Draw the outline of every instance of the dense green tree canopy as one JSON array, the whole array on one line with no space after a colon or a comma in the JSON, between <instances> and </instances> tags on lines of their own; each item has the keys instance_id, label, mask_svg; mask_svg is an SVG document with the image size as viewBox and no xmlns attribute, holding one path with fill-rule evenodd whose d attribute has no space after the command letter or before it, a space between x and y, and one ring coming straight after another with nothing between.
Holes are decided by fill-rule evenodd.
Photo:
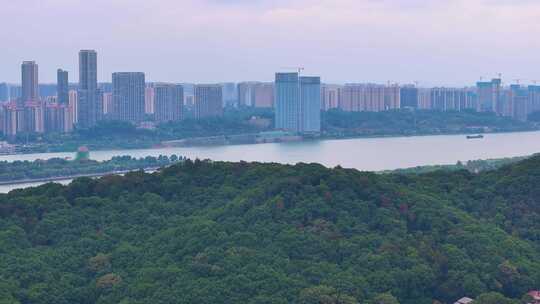
<instances>
[{"instance_id":1,"label":"dense green tree canopy","mask_svg":"<svg viewBox=\"0 0 540 304\"><path fill-rule=\"evenodd\" d=\"M288 165L199 161L186 161L152 174L140 172L97 179L81 178L66 186L51 184L0 195L0 297L4 303L97 303L341 303L414 304L451 303L464 296L478 299L478 303L519 303L523 294L540 286L540 157L536 156L497 170L474 174L466 171L434 172L419 175L393 174L381 175L340 168L329 169L317 164Z\"/></svg>"}]
</instances>

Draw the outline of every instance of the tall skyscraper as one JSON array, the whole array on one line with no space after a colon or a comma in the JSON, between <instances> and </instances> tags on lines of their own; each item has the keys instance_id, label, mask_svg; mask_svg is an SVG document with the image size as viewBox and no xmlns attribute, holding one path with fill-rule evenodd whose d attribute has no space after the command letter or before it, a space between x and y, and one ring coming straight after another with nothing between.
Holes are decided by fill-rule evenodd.
<instances>
[{"instance_id":1,"label":"tall skyscraper","mask_svg":"<svg viewBox=\"0 0 540 304\"><path fill-rule=\"evenodd\" d=\"M155 120L158 122L162 122L177 121L183 119L183 98L184 100L183 88L181 85L165 84L158 84L154 86L154 108Z\"/></svg>"},{"instance_id":2,"label":"tall skyscraper","mask_svg":"<svg viewBox=\"0 0 540 304\"><path fill-rule=\"evenodd\" d=\"M69 93L69 106L70 116L72 120L72 125L76 125L78 122L78 94L76 90L70 90Z\"/></svg>"},{"instance_id":3,"label":"tall skyscraper","mask_svg":"<svg viewBox=\"0 0 540 304\"><path fill-rule=\"evenodd\" d=\"M222 85L195 85L195 96L196 118L199 119L209 117L223 116L222 91Z\"/></svg>"},{"instance_id":4,"label":"tall skyscraper","mask_svg":"<svg viewBox=\"0 0 540 304\"><path fill-rule=\"evenodd\" d=\"M102 106L102 94L98 91L97 76L97 53L93 50L81 50L79 53L79 83L77 113L77 117L78 125L83 128L88 128L94 126L101 118L103 113Z\"/></svg>"},{"instance_id":5,"label":"tall skyscraper","mask_svg":"<svg viewBox=\"0 0 540 304\"><path fill-rule=\"evenodd\" d=\"M532 85L528 86L529 106L529 114L533 112L540 111L540 86L536 85Z\"/></svg>"},{"instance_id":6,"label":"tall skyscraper","mask_svg":"<svg viewBox=\"0 0 540 304\"><path fill-rule=\"evenodd\" d=\"M270 108L273 106L274 96L274 83L252 82L240 82L237 87L237 93L236 97L238 106L243 107L248 106L252 107L265 108Z\"/></svg>"},{"instance_id":7,"label":"tall skyscraper","mask_svg":"<svg viewBox=\"0 0 540 304\"><path fill-rule=\"evenodd\" d=\"M69 102L69 88L68 71L65 71L61 69L57 69L57 102L60 104L67 105Z\"/></svg>"},{"instance_id":8,"label":"tall skyscraper","mask_svg":"<svg viewBox=\"0 0 540 304\"><path fill-rule=\"evenodd\" d=\"M105 115L109 116L111 113L113 106L113 94L111 93L103 93L103 111Z\"/></svg>"},{"instance_id":9,"label":"tall skyscraper","mask_svg":"<svg viewBox=\"0 0 540 304\"><path fill-rule=\"evenodd\" d=\"M299 124L301 132L321 132L321 82L320 77L300 77L300 87L301 109L301 120Z\"/></svg>"},{"instance_id":10,"label":"tall skyscraper","mask_svg":"<svg viewBox=\"0 0 540 304\"><path fill-rule=\"evenodd\" d=\"M154 112L155 105L154 96L154 90L153 86L147 86L145 89L145 113L149 114L153 114Z\"/></svg>"},{"instance_id":11,"label":"tall skyscraper","mask_svg":"<svg viewBox=\"0 0 540 304\"><path fill-rule=\"evenodd\" d=\"M20 105L24 105L25 102L31 101L35 101L39 99L39 95L38 66L34 61L24 61L21 66L22 78L22 89L20 101Z\"/></svg>"},{"instance_id":12,"label":"tall skyscraper","mask_svg":"<svg viewBox=\"0 0 540 304\"><path fill-rule=\"evenodd\" d=\"M9 85L6 83L0 83L0 102L8 101L10 100L9 95Z\"/></svg>"},{"instance_id":13,"label":"tall skyscraper","mask_svg":"<svg viewBox=\"0 0 540 304\"><path fill-rule=\"evenodd\" d=\"M418 88L412 85L408 85L400 88L400 107L403 108L418 108Z\"/></svg>"},{"instance_id":14,"label":"tall skyscraper","mask_svg":"<svg viewBox=\"0 0 540 304\"><path fill-rule=\"evenodd\" d=\"M477 110L487 112L494 112L498 114L502 114L503 110L502 105L501 79L494 79L489 82L478 82L477 84L478 106Z\"/></svg>"},{"instance_id":15,"label":"tall skyscraper","mask_svg":"<svg viewBox=\"0 0 540 304\"><path fill-rule=\"evenodd\" d=\"M79 53L79 89L84 90L95 90L98 88L97 79L97 52L94 50L81 50Z\"/></svg>"},{"instance_id":16,"label":"tall skyscraper","mask_svg":"<svg viewBox=\"0 0 540 304\"><path fill-rule=\"evenodd\" d=\"M236 101L238 95L237 91L237 87L235 83L224 83L220 85L222 85L222 89L223 105L226 106L235 106L237 102L237 99Z\"/></svg>"},{"instance_id":17,"label":"tall skyscraper","mask_svg":"<svg viewBox=\"0 0 540 304\"><path fill-rule=\"evenodd\" d=\"M275 108L275 128L289 131L300 132L300 118L301 112L299 77L298 73L276 73L275 78L275 100L274 104Z\"/></svg>"},{"instance_id":18,"label":"tall skyscraper","mask_svg":"<svg viewBox=\"0 0 540 304\"><path fill-rule=\"evenodd\" d=\"M321 104L321 84L320 77L299 77L299 73L276 73L275 84L275 100L274 104L276 113L275 118L275 128L295 132L320 132L321 126L320 118Z\"/></svg>"},{"instance_id":19,"label":"tall skyscraper","mask_svg":"<svg viewBox=\"0 0 540 304\"><path fill-rule=\"evenodd\" d=\"M113 83L113 104L111 113L112 118L116 120L127 121L137 123L144 120L145 110L145 74L141 72L123 72L119 73L113 73L112 77Z\"/></svg>"},{"instance_id":20,"label":"tall skyscraper","mask_svg":"<svg viewBox=\"0 0 540 304\"><path fill-rule=\"evenodd\" d=\"M274 83L258 83L255 87L254 92L254 96L252 106L259 108L272 108L274 100Z\"/></svg>"}]
</instances>

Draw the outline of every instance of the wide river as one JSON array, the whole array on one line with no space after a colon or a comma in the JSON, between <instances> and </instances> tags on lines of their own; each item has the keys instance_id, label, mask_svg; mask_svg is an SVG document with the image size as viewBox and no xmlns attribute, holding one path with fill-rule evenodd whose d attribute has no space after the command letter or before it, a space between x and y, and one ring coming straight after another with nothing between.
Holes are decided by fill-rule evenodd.
<instances>
[{"instance_id":1,"label":"wide river","mask_svg":"<svg viewBox=\"0 0 540 304\"><path fill-rule=\"evenodd\" d=\"M91 152L91 158L97 160L107 160L114 156L123 155L129 155L133 157L140 157L178 154L190 158L207 159L229 161L247 161L270 162L292 164L300 162L311 163L320 163L329 167L340 165L344 167L370 171L384 170L436 164L454 164L458 161L523 156L540 152L540 131L530 132L487 134L484 139L466 139L466 135L421 136L412 137L366 138L339 140L306 141L306 142L219 146L170 148L131 150L119 150L95 151ZM6 161L45 159L56 157L73 157L74 153L42 153L35 154L0 156L0 160ZM0 192L6 192L14 189L38 185L36 184L21 184L0 186Z\"/></svg>"}]
</instances>

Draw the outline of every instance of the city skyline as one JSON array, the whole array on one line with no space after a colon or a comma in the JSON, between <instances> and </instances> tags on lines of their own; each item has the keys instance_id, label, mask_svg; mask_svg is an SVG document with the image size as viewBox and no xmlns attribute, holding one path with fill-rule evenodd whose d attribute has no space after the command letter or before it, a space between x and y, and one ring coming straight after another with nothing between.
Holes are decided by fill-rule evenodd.
<instances>
[{"instance_id":1,"label":"city skyline","mask_svg":"<svg viewBox=\"0 0 540 304\"><path fill-rule=\"evenodd\" d=\"M100 53L99 82L110 82L113 71L145 71L148 81L213 83L231 81L238 82L248 80L271 81L274 72L288 66L304 66L309 74L324 75L327 83L363 82L367 81L409 83L416 81L427 86L459 86L494 77L500 72L508 79L526 79L530 81L540 78L535 68L540 62L538 56L540 45L533 37L540 32L534 12L540 10L540 3L526 0L386 1L357 0L233 1L181 1L159 0L149 3L139 0L127 2L96 0L95 8L85 9L76 1L52 0L32 1L2 3L0 23L4 28L17 28L18 36L4 30L0 37L5 46L0 53L0 81L16 83L19 61L34 60L40 64L42 83L54 83L56 69L60 67L73 73L77 68L77 59L73 55L78 49L91 48ZM26 20L48 20L37 24ZM33 45L41 45L37 54ZM31 42L24 39L29 36L34 37Z\"/></svg>"}]
</instances>

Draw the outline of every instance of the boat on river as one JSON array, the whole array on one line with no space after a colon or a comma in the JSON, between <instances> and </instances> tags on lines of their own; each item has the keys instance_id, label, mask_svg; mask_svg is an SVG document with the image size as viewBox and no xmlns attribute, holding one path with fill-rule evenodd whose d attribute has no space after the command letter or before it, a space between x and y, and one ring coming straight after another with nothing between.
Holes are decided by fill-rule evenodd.
<instances>
[{"instance_id":1,"label":"boat on river","mask_svg":"<svg viewBox=\"0 0 540 304\"><path fill-rule=\"evenodd\" d=\"M465 137L468 139L483 139L484 137L484 136L480 134L478 135L469 135Z\"/></svg>"}]
</instances>

